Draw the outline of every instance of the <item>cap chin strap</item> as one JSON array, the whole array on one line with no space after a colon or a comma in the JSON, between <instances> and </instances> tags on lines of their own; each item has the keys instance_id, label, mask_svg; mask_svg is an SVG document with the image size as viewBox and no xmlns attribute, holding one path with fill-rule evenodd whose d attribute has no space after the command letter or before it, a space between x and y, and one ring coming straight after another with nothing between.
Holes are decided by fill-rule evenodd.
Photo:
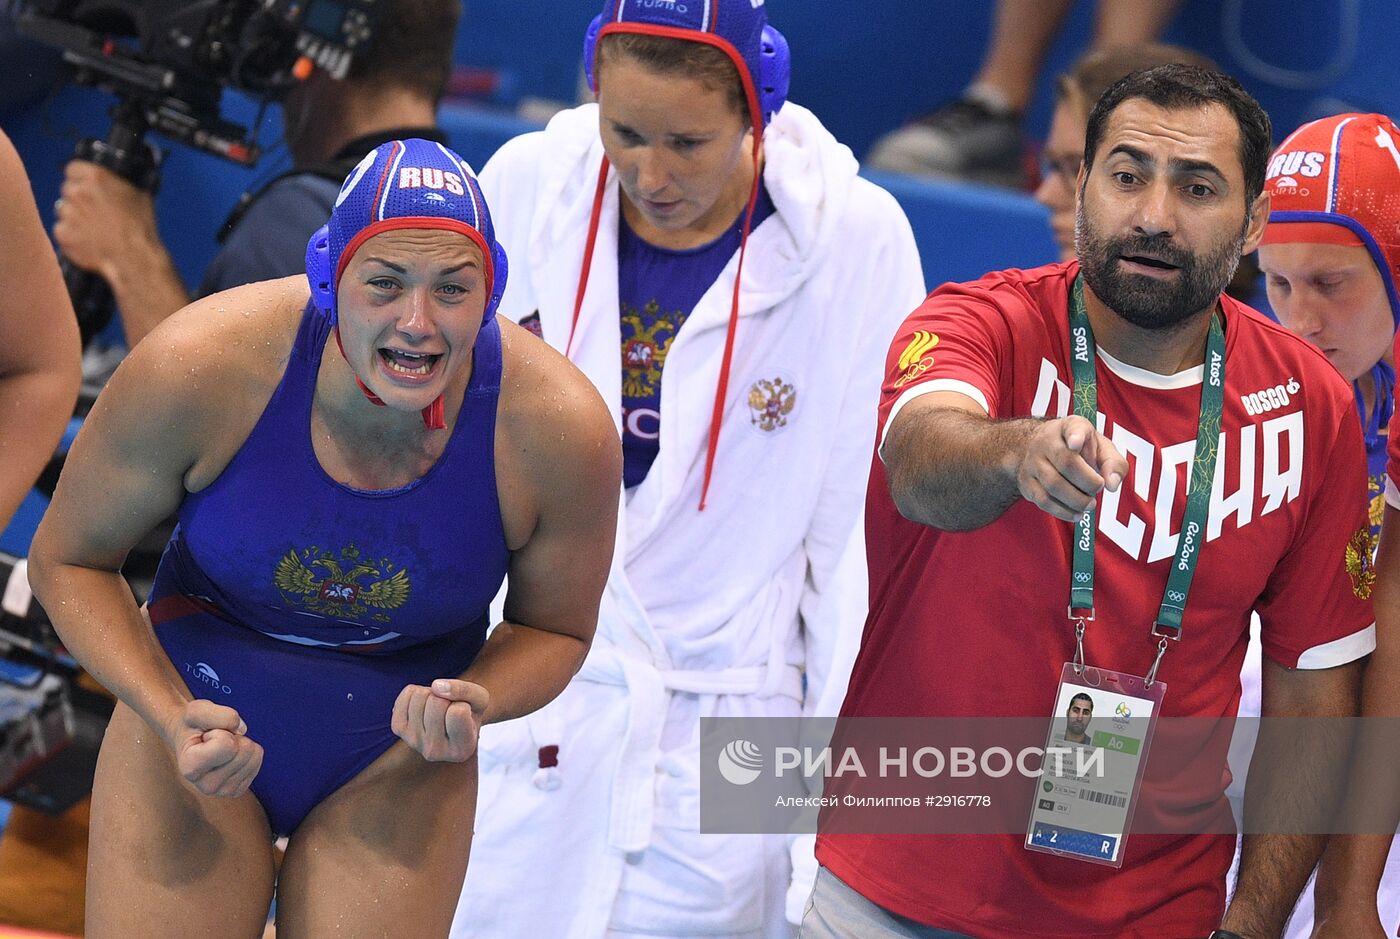
<instances>
[{"instance_id":1,"label":"cap chin strap","mask_svg":"<svg viewBox=\"0 0 1400 939\"><path fill-rule=\"evenodd\" d=\"M1363 434L1368 453L1379 443L1383 430L1388 426L1394 410L1394 389L1396 377L1394 369L1382 359L1374 365L1370 372L1373 384L1374 404L1371 413L1367 413L1364 407L1364 399L1359 382L1354 382L1354 392L1357 406L1363 422Z\"/></svg>"},{"instance_id":2,"label":"cap chin strap","mask_svg":"<svg viewBox=\"0 0 1400 939\"><path fill-rule=\"evenodd\" d=\"M427 406L420 411L425 427L429 430L446 430L444 397L440 394ZM367 399L376 406L385 407L385 402L372 392L351 366L351 372L357 386ZM337 347L349 367L350 364L344 350L337 322L333 329Z\"/></svg>"}]
</instances>

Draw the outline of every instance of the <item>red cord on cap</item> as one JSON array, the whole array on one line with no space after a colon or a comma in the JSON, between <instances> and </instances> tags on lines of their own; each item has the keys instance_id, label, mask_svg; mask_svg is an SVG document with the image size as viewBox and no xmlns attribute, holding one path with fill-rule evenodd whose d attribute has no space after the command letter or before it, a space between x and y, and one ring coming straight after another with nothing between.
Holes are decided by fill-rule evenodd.
<instances>
[{"instance_id":1,"label":"red cord on cap","mask_svg":"<svg viewBox=\"0 0 1400 939\"><path fill-rule=\"evenodd\" d=\"M585 249L576 296L569 338L565 348L566 358L571 358L572 344L579 320L582 306L586 291L600 219L602 203L610 164L606 154L601 162L591 214Z\"/></svg>"},{"instance_id":2,"label":"red cord on cap","mask_svg":"<svg viewBox=\"0 0 1400 939\"><path fill-rule=\"evenodd\" d=\"M754 174L745 214L724 349L714 402L706 455L699 510L704 511L713 473L739 318L739 296L744 258L757 202L760 182L761 131L756 130L753 151ZM569 337L566 347L566 357L571 357L572 344L579 321L592 261L609 167L606 155L602 161L593 204Z\"/></svg>"}]
</instances>

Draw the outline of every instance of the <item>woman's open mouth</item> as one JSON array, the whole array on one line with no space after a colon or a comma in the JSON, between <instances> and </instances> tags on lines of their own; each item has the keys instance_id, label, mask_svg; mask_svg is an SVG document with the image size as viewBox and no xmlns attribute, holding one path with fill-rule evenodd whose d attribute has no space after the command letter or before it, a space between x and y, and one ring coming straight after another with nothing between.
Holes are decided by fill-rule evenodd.
<instances>
[{"instance_id":1,"label":"woman's open mouth","mask_svg":"<svg viewBox=\"0 0 1400 939\"><path fill-rule=\"evenodd\" d=\"M394 378L415 383L426 381L432 377L443 355L439 354L417 353L381 347L378 352L385 371Z\"/></svg>"}]
</instances>

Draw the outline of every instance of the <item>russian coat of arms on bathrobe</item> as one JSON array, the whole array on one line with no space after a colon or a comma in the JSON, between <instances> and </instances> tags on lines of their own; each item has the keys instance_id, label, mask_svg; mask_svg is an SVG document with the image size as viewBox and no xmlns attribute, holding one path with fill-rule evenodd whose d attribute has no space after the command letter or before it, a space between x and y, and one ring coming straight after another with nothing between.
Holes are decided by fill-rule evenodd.
<instances>
[{"instance_id":1,"label":"russian coat of arms on bathrobe","mask_svg":"<svg viewBox=\"0 0 1400 939\"><path fill-rule=\"evenodd\" d=\"M796 406L797 392L794 386L780 377L769 379L760 379L754 382L749 390L748 401L751 411L751 423L764 432L772 432L787 425L789 416Z\"/></svg>"}]
</instances>

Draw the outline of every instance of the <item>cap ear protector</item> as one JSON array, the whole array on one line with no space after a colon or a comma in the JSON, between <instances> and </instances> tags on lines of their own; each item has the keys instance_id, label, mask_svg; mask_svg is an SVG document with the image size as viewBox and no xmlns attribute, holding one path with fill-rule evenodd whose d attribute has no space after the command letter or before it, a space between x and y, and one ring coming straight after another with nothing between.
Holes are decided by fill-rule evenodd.
<instances>
[{"instance_id":1,"label":"cap ear protector","mask_svg":"<svg viewBox=\"0 0 1400 939\"><path fill-rule=\"evenodd\" d=\"M334 276L331 268L328 226L323 225L309 239L306 251L306 273L313 302L318 310L334 319L336 313ZM482 318L487 322L494 315L501 301L508 278L508 259L505 251L498 241L491 245L492 275L492 289Z\"/></svg>"},{"instance_id":2,"label":"cap ear protector","mask_svg":"<svg viewBox=\"0 0 1400 939\"><path fill-rule=\"evenodd\" d=\"M305 267L311 295L311 301L320 312L333 317L335 313L333 275L330 266L329 232L327 225L323 225L312 234L307 245L305 260Z\"/></svg>"},{"instance_id":3,"label":"cap ear protector","mask_svg":"<svg viewBox=\"0 0 1400 939\"><path fill-rule=\"evenodd\" d=\"M760 103L764 111L765 125L786 101L790 86L791 58L788 42L778 30L765 24L760 41L758 88Z\"/></svg>"},{"instance_id":4,"label":"cap ear protector","mask_svg":"<svg viewBox=\"0 0 1400 939\"><path fill-rule=\"evenodd\" d=\"M786 101L790 83L791 60L789 45L780 32L770 24L765 24L761 35L758 64L759 74L748 78L756 82L762 121L765 126ZM604 24L601 13L592 20L585 34L583 60L585 75L589 87L596 95L598 88L594 71L597 41ZM742 68L740 74L747 72L747 68Z\"/></svg>"},{"instance_id":5,"label":"cap ear protector","mask_svg":"<svg viewBox=\"0 0 1400 939\"><path fill-rule=\"evenodd\" d=\"M484 321L488 321L494 316L503 296L508 277L508 259L505 251L499 242L493 242L491 250L492 258L492 289L484 313Z\"/></svg>"}]
</instances>

